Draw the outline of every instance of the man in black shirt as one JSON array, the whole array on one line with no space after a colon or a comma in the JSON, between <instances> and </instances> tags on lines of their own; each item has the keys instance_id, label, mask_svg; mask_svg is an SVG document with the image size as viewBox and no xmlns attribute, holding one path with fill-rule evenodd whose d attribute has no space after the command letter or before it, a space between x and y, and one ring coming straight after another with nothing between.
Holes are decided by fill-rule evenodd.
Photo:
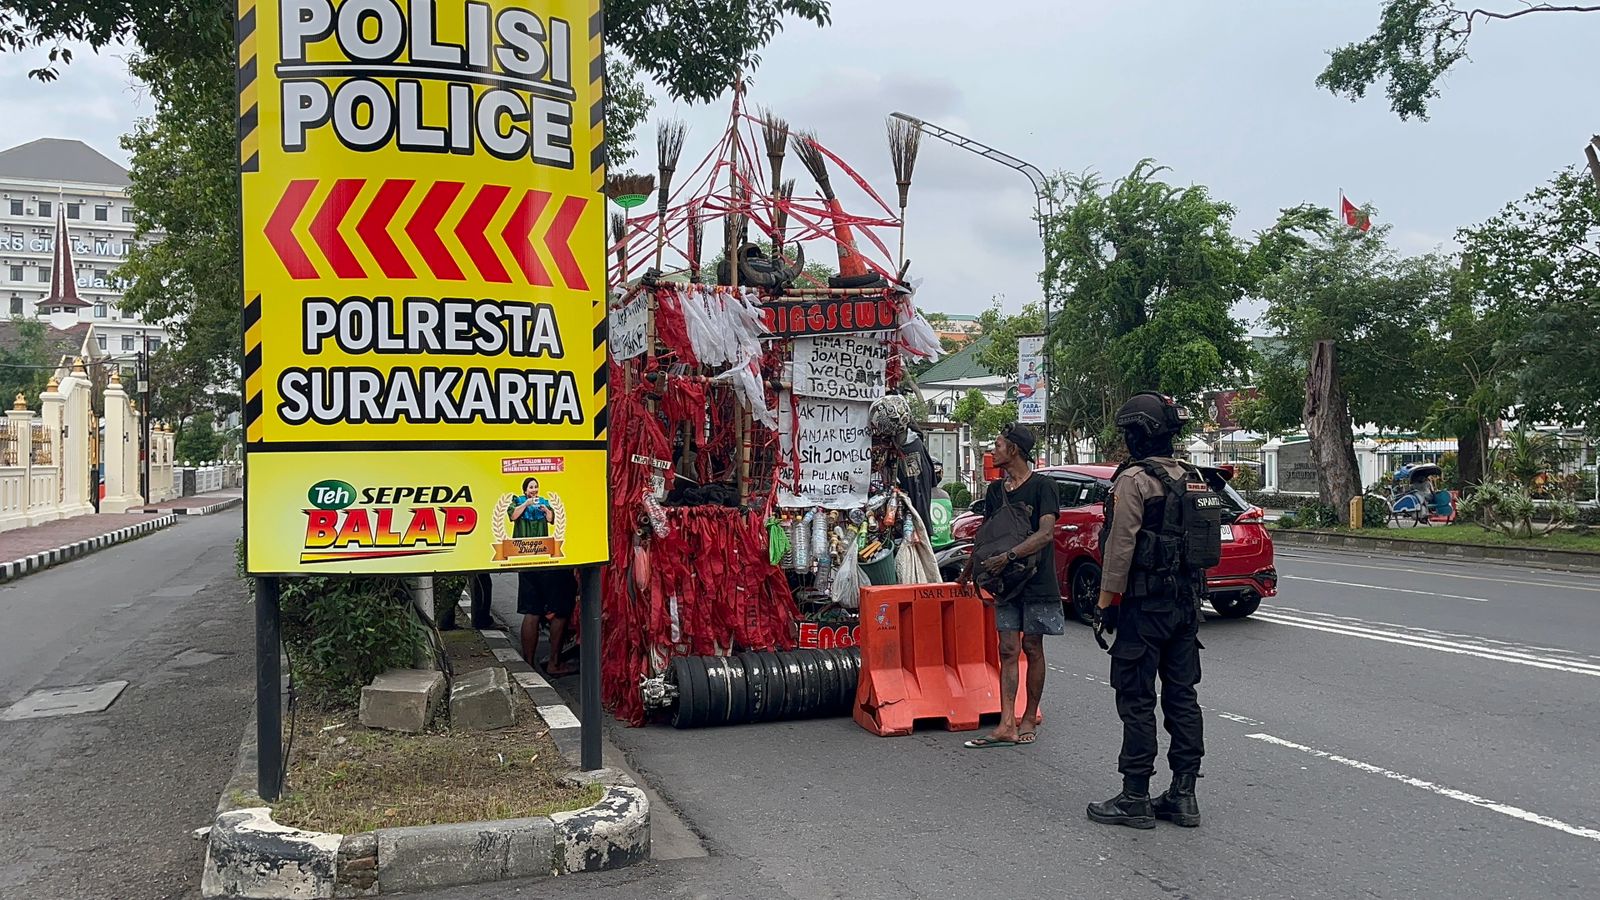
<instances>
[{"instance_id":1,"label":"man in black shirt","mask_svg":"<svg viewBox=\"0 0 1600 900\"><path fill-rule=\"evenodd\" d=\"M1029 536L1010 549L973 563L996 575L1014 562L1034 557L1038 566L1015 598L996 601L996 624L999 634L1001 723L990 736L966 742L966 747L979 748L1033 743L1038 725L1038 711L1046 674L1042 636L1063 634L1065 623L1055 565L1053 534L1060 501L1052 478L1032 472L1031 456L1036 440L1031 428L1016 423L1007 426L996 439L992 461L1005 472L1003 478L990 484L985 495L983 516L990 518L1008 504L1021 507L1033 528ZM1015 703L1019 679L1019 657L1022 653L1027 655L1027 706L1020 717L1016 716Z\"/></svg>"}]
</instances>

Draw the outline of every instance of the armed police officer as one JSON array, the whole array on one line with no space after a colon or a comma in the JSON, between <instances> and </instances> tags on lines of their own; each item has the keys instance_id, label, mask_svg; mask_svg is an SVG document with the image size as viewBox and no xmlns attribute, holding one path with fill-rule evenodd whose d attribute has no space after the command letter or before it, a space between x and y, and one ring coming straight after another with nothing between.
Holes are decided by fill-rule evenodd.
<instances>
[{"instance_id":1,"label":"armed police officer","mask_svg":"<svg viewBox=\"0 0 1600 900\"><path fill-rule=\"evenodd\" d=\"M1202 718L1195 687L1201 678L1198 606L1205 587L1205 569L1219 562L1221 501L1194 467L1173 459L1173 443L1187 417L1169 396L1141 392L1122 406L1114 421L1124 436L1131 457L1117 472L1101 538L1103 570L1099 600L1099 632L1114 634L1110 677L1124 730L1119 765L1124 787L1115 798L1088 805L1088 817L1095 822L1151 829L1158 817L1189 828L1201 824L1195 789L1203 753ZM1160 704L1171 739L1168 758L1173 777L1169 790L1152 800L1148 790L1157 752L1156 675L1162 682Z\"/></svg>"}]
</instances>

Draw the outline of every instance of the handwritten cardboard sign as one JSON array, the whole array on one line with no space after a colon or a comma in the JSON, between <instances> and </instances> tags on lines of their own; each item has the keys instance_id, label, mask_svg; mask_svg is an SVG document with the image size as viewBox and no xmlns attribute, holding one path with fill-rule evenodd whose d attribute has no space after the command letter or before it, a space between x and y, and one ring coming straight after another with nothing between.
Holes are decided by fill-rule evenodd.
<instances>
[{"instance_id":1,"label":"handwritten cardboard sign","mask_svg":"<svg viewBox=\"0 0 1600 900\"><path fill-rule=\"evenodd\" d=\"M891 345L876 335L831 335L796 339L793 343L793 391L802 396L854 401L871 401L881 398L885 392L885 373Z\"/></svg>"},{"instance_id":2,"label":"handwritten cardboard sign","mask_svg":"<svg viewBox=\"0 0 1600 900\"><path fill-rule=\"evenodd\" d=\"M613 358L619 362L640 356L646 351L647 309L648 297L642 293L632 301L609 312L610 346Z\"/></svg>"},{"instance_id":3,"label":"handwritten cardboard sign","mask_svg":"<svg viewBox=\"0 0 1600 900\"><path fill-rule=\"evenodd\" d=\"M868 427L869 404L865 403L786 396L780 404L781 444L785 462L792 464L798 455L798 473L790 471L780 487L779 505L785 507L821 506L833 509L849 509L867 502L871 468L871 443Z\"/></svg>"}]
</instances>

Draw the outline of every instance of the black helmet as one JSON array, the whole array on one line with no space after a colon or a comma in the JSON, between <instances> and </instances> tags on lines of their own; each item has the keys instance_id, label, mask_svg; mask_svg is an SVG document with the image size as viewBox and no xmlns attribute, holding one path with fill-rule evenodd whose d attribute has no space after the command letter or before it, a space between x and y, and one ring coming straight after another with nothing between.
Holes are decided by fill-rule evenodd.
<instances>
[{"instance_id":1,"label":"black helmet","mask_svg":"<svg viewBox=\"0 0 1600 900\"><path fill-rule=\"evenodd\" d=\"M1133 431L1146 438L1158 438L1176 434L1181 430L1188 418L1187 412L1170 397L1156 392L1142 392L1133 396L1118 410L1115 420L1116 427L1125 431Z\"/></svg>"}]
</instances>

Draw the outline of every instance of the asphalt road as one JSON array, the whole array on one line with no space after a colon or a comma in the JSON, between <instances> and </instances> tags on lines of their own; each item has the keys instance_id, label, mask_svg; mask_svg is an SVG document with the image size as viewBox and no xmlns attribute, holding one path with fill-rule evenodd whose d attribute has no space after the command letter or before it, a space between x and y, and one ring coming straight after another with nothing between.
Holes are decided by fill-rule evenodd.
<instances>
[{"instance_id":1,"label":"asphalt road","mask_svg":"<svg viewBox=\"0 0 1600 900\"><path fill-rule=\"evenodd\" d=\"M1203 627L1207 754L1200 790L1204 826L1139 832L1087 822L1083 807L1118 790L1114 761L1120 732L1106 678L1108 659L1082 627L1050 642L1044 728L1032 747L974 751L961 748L965 734L922 732L903 738L875 738L844 719L682 732L663 727L613 730L612 739L704 838L710 857L654 863L618 873L440 892L434 898L570 897L1101 897L1134 898L1594 897L1600 869L1600 577L1286 548L1279 555L1283 594L1248 621L1211 620Z\"/></svg>"},{"instance_id":2,"label":"asphalt road","mask_svg":"<svg viewBox=\"0 0 1600 900\"><path fill-rule=\"evenodd\" d=\"M37 689L125 680L130 684L106 711L73 716L0 722L0 896L10 900L63 900L67 898L138 900L197 896L203 845L189 834L209 822L233 761L253 697L252 616L244 591L234 576L233 545L241 530L239 512L181 520L167 529L0 587L0 710Z\"/></svg>"}]
</instances>

